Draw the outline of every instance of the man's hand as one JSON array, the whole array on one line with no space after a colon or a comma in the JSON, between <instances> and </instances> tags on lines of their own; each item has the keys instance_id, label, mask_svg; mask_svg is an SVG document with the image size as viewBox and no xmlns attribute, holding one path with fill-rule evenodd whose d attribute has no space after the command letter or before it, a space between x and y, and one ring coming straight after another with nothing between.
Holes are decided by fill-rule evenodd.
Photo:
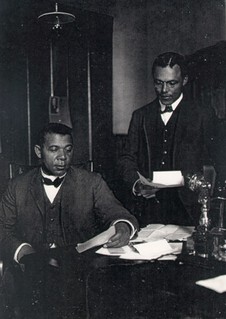
<instances>
[{"instance_id":1,"label":"man's hand","mask_svg":"<svg viewBox=\"0 0 226 319\"><path fill-rule=\"evenodd\" d=\"M156 193L159 189L157 188L155 188L151 186L142 184L139 180L138 183L136 185L135 190L137 194L137 196L142 196L147 199L154 198Z\"/></svg>"},{"instance_id":2,"label":"man's hand","mask_svg":"<svg viewBox=\"0 0 226 319\"><path fill-rule=\"evenodd\" d=\"M18 262L21 263L21 261L23 257L28 255L36 253L35 252L35 250L30 246L32 245L26 244L19 250L19 251L17 255Z\"/></svg>"},{"instance_id":3,"label":"man's hand","mask_svg":"<svg viewBox=\"0 0 226 319\"><path fill-rule=\"evenodd\" d=\"M159 190L160 189L156 188L146 185L141 185L143 186L140 191L141 196L142 196L147 199L154 198L156 194L157 190L158 192Z\"/></svg>"},{"instance_id":4,"label":"man's hand","mask_svg":"<svg viewBox=\"0 0 226 319\"><path fill-rule=\"evenodd\" d=\"M116 234L109 239L109 241L103 246L108 248L112 247L116 248L117 247L121 247L127 245L129 241L131 232L130 226L125 222L119 222L115 224Z\"/></svg>"}]
</instances>

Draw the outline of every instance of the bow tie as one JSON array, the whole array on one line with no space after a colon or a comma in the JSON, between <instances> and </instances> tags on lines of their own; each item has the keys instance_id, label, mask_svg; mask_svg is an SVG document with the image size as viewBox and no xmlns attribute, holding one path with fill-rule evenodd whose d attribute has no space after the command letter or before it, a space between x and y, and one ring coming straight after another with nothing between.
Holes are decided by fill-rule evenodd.
<instances>
[{"instance_id":1,"label":"bow tie","mask_svg":"<svg viewBox=\"0 0 226 319\"><path fill-rule=\"evenodd\" d=\"M42 177L43 183L43 184L48 185L52 185L57 188L57 186L58 188L63 181L64 179L64 177L62 178L57 177L53 182L52 180L48 178Z\"/></svg>"},{"instance_id":2,"label":"bow tie","mask_svg":"<svg viewBox=\"0 0 226 319\"><path fill-rule=\"evenodd\" d=\"M173 109L171 105L166 105L164 110L159 112L162 114L168 112L173 112Z\"/></svg>"}]
</instances>

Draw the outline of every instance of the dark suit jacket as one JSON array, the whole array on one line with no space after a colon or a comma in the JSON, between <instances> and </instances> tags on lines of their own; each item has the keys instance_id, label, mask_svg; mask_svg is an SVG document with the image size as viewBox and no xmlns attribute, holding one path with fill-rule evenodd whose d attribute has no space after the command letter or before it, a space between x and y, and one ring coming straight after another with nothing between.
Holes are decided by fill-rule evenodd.
<instances>
[{"instance_id":1,"label":"dark suit jacket","mask_svg":"<svg viewBox=\"0 0 226 319\"><path fill-rule=\"evenodd\" d=\"M213 164L211 153L214 141L216 118L213 110L207 107L202 107L196 103L183 98L180 104L180 110L177 123L173 145L172 160L172 170L181 170L183 174L202 171L203 165L208 165ZM151 146L156 135L156 119L159 114L160 105L157 99L147 105L137 110L133 113L129 128L127 140L125 148L118 162L118 173L126 188L131 192L132 186L138 178L137 170L146 177L151 177L153 170L151 160ZM183 187L179 191L179 195L185 206L190 204L194 199L194 195L188 190Z\"/></svg>"},{"instance_id":2,"label":"dark suit jacket","mask_svg":"<svg viewBox=\"0 0 226 319\"><path fill-rule=\"evenodd\" d=\"M87 240L108 227L114 221L118 219L126 219L132 222L138 230L138 225L136 220L121 204L114 196L104 181L99 174L88 172L82 169L71 167L68 172L57 196L61 196L61 223L65 233L66 239L68 245L73 244ZM40 168L36 168L23 175L19 175L16 179L10 181L8 188L2 199L0 206L0 244L7 256L13 258L16 249L21 243L25 242L30 243L35 249L41 249L44 244L43 239L43 223L45 210L44 205L44 188L41 181Z\"/></svg>"}]
</instances>

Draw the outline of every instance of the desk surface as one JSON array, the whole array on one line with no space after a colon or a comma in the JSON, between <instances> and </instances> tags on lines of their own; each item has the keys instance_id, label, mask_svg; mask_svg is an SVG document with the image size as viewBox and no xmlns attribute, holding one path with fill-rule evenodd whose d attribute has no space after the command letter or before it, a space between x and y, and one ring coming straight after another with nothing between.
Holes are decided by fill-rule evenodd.
<instances>
[{"instance_id":1,"label":"desk surface","mask_svg":"<svg viewBox=\"0 0 226 319\"><path fill-rule=\"evenodd\" d=\"M215 292L199 286L194 283L198 280L210 278L225 273L225 264L219 263L200 263L196 261L191 260L187 261L166 261L144 262L133 264L113 264L93 272L89 279L88 293L89 309L93 318L168 318L226 318L226 294L218 294ZM100 314L95 308L94 304L99 304Z\"/></svg>"},{"instance_id":2,"label":"desk surface","mask_svg":"<svg viewBox=\"0 0 226 319\"><path fill-rule=\"evenodd\" d=\"M226 264L218 262L197 263L197 259L193 260L165 261L130 261L120 260L114 257L101 256L91 251L79 254L73 249L63 250L53 250L44 256L34 256L27 262L29 266L23 275L26 280L26 303L28 311L28 317L41 319L50 317L43 317L48 312L55 311L54 318L69 319L79 318L102 319L121 318L125 319L174 318L226 318L226 293L220 294L194 284L197 280L209 278L225 273ZM53 262L55 260L57 264L50 265L49 261ZM45 260L44 269L41 261Z\"/></svg>"}]
</instances>

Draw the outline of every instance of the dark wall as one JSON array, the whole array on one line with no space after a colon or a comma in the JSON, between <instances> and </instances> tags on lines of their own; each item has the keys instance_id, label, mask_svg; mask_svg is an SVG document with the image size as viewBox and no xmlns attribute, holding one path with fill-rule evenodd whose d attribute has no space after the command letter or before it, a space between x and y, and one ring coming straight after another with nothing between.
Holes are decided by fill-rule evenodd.
<instances>
[{"instance_id":1,"label":"dark wall","mask_svg":"<svg viewBox=\"0 0 226 319\"><path fill-rule=\"evenodd\" d=\"M74 23L66 25L59 31L53 31L51 27L38 22L37 17L44 12L48 12L54 9L52 3L41 1L30 1L23 1L23 5L17 4L13 1L1 4L0 20L1 25L0 50L0 125L1 143L0 164L3 169L0 173L0 178L3 189L7 183L10 174L9 163L24 165L37 165L37 161L34 155L33 150L37 133L45 123L49 122L49 99L51 94L50 75L50 41L53 45L53 60L54 94L63 97L68 95L71 118L76 145L73 163L86 165L90 162L88 122L88 51L90 55L90 77L91 89L93 160L94 164L94 170L104 173L111 172L112 152L112 28L112 17L86 11L82 11L72 7L61 6L60 11L65 11L74 14L76 18Z\"/></svg>"}]
</instances>

